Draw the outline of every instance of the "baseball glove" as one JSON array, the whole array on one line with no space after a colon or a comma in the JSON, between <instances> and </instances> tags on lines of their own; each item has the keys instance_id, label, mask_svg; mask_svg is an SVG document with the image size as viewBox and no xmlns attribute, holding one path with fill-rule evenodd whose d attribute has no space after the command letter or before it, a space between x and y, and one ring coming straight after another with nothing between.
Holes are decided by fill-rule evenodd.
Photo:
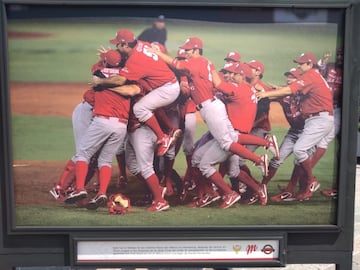
<instances>
[{"instance_id":1,"label":"baseball glove","mask_svg":"<svg viewBox=\"0 0 360 270\"><path fill-rule=\"evenodd\" d=\"M114 194L110 196L107 204L109 211L109 213L113 215L116 214L121 215L129 213L130 209L130 199L127 198L127 197L120 193L116 194Z\"/></svg>"}]
</instances>

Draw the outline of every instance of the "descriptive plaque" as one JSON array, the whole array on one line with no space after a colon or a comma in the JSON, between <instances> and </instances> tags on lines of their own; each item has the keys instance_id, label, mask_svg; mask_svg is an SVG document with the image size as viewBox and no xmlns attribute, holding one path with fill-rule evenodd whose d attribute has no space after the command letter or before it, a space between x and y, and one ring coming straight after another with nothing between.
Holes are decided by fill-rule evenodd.
<instances>
[{"instance_id":1,"label":"descriptive plaque","mask_svg":"<svg viewBox=\"0 0 360 270\"><path fill-rule=\"evenodd\" d=\"M76 263L83 263L123 262L125 263L138 262L156 262L211 261L279 261L280 247L279 240L265 240L222 240L170 241L86 241L76 241Z\"/></svg>"}]
</instances>

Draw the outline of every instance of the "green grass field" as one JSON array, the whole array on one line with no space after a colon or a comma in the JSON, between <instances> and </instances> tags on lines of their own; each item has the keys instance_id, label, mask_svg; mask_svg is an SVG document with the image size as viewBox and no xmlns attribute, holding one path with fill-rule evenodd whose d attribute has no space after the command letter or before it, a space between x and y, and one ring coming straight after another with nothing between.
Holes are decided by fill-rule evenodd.
<instances>
[{"instance_id":1,"label":"green grass field","mask_svg":"<svg viewBox=\"0 0 360 270\"><path fill-rule=\"evenodd\" d=\"M131 214L123 216L109 216L106 208L91 212L85 209L70 207L59 204L59 206L37 206L29 205L16 207L16 226L170 226L201 226L282 225L313 225L334 224L336 217L336 201L331 201L317 193L308 201L276 204L270 203L265 207L258 205L238 205L232 209L223 210L213 207L202 209L191 209L184 206L172 207L169 211L158 213L149 213L142 208L134 207ZM69 21L63 22L53 21L9 21L8 30L14 32L38 32L50 34L48 38L34 39L10 39L9 44L10 77L12 82L89 82L89 68L97 59L97 49L100 45L109 46L108 40L113 38L118 28L131 28L136 35L149 24L145 21L124 20L120 21ZM336 45L336 28L331 25L302 25L282 24L272 25L250 24L242 25L215 23L209 24L194 22L174 22L170 20L167 24L168 32L168 47L172 55L176 53L178 46L182 45L188 36L198 36L202 38L205 46L204 55L213 61L218 69L223 65L223 58L229 50L236 50L241 53L243 61L254 59L261 60L265 65L265 81L280 84L284 82L283 72L294 66L292 60L304 51L310 51L319 56L328 51L334 52ZM12 122L13 158L28 160L55 160L64 161L73 155L74 149L71 125L71 119L62 117L19 115L13 115ZM314 171L323 188L330 188L334 180L334 142ZM268 188L269 194L278 193L277 184L285 185L291 174L293 161L291 157L280 169ZM181 151L174 165L181 175L185 169L185 160ZM273 127L273 133L277 135L280 142L287 129L280 127ZM200 124L197 136L198 138L205 128ZM261 179L255 169L254 174L256 178Z\"/></svg>"}]
</instances>

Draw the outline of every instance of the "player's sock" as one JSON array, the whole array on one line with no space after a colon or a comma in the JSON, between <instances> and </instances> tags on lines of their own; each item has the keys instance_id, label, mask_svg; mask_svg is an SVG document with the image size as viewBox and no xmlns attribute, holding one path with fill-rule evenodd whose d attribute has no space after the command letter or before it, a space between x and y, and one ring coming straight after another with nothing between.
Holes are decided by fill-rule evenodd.
<instances>
[{"instance_id":1,"label":"player's sock","mask_svg":"<svg viewBox=\"0 0 360 270\"><path fill-rule=\"evenodd\" d=\"M76 185L77 189L82 190L84 189L86 176L88 171L88 163L84 161L77 161L75 166L76 176Z\"/></svg>"},{"instance_id":2,"label":"player's sock","mask_svg":"<svg viewBox=\"0 0 360 270\"><path fill-rule=\"evenodd\" d=\"M186 155L186 160L187 166L185 174L183 178L185 180L189 180L191 179L192 171L193 171L191 161L192 155Z\"/></svg>"},{"instance_id":3,"label":"player's sock","mask_svg":"<svg viewBox=\"0 0 360 270\"><path fill-rule=\"evenodd\" d=\"M158 139L158 140L164 137L164 133L161 128L154 114L144 123L148 126L153 130L156 135Z\"/></svg>"},{"instance_id":4,"label":"player's sock","mask_svg":"<svg viewBox=\"0 0 360 270\"><path fill-rule=\"evenodd\" d=\"M244 171L245 172L249 175L251 176L251 172L249 168L245 163L244 165L242 165L240 166L240 170Z\"/></svg>"},{"instance_id":5,"label":"player's sock","mask_svg":"<svg viewBox=\"0 0 360 270\"><path fill-rule=\"evenodd\" d=\"M233 142L232 141L229 151L239 156L254 162L255 164L259 164L262 162L260 156L258 156L249 150L244 146L240 144Z\"/></svg>"},{"instance_id":6,"label":"player's sock","mask_svg":"<svg viewBox=\"0 0 360 270\"><path fill-rule=\"evenodd\" d=\"M249 187L254 190L258 190L260 184L252 177L247 174L246 172L242 171L241 170L237 177L237 179L245 184Z\"/></svg>"},{"instance_id":7,"label":"player's sock","mask_svg":"<svg viewBox=\"0 0 360 270\"><path fill-rule=\"evenodd\" d=\"M303 173L303 169L298 165L295 165L289 182L286 188L285 187L285 191L292 192L294 191L295 187L299 181L302 177Z\"/></svg>"},{"instance_id":8,"label":"player's sock","mask_svg":"<svg viewBox=\"0 0 360 270\"><path fill-rule=\"evenodd\" d=\"M243 145L256 145L268 147L269 145L269 141L263 138L258 137L253 135L247 134L243 134L243 133L238 135L238 143L242 144Z\"/></svg>"},{"instance_id":9,"label":"player's sock","mask_svg":"<svg viewBox=\"0 0 360 270\"><path fill-rule=\"evenodd\" d=\"M223 193L224 194L228 194L232 193L232 189L229 186L224 180L220 173L216 171L214 174L209 177L208 177Z\"/></svg>"},{"instance_id":10,"label":"player's sock","mask_svg":"<svg viewBox=\"0 0 360 270\"><path fill-rule=\"evenodd\" d=\"M64 189L70 186L75 180L75 164L70 158L66 164L64 169L58 181L58 183L60 186L60 187Z\"/></svg>"},{"instance_id":11,"label":"player's sock","mask_svg":"<svg viewBox=\"0 0 360 270\"><path fill-rule=\"evenodd\" d=\"M119 171L119 176L123 176L124 177L124 181L127 181L126 166L125 157L125 153L121 153L123 154L117 154L116 157L117 162Z\"/></svg>"},{"instance_id":12,"label":"player's sock","mask_svg":"<svg viewBox=\"0 0 360 270\"><path fill-rule=\"evenodd\" d=\"M165 110L162 108L158 108L155 113L156 117L159 121L160 122L166 127L167 132L169 132L174 129L176 128L174 126L167 115Z\"/></svg>"},{"instance_id":13,"label":"player's sock","mask_svg":"<svg viewBox=\"0 0 360 270\"><path fill-rule=\"evenodd\" d=\"M271 166L269 166L268 169L268 175L263 177L262 181L262 185L263 184L267 185L273 177L275 174L277 170L278 169Z\"/></svg>"},{"instance_id":14,"label":"player's sock","mask_svg":"<svg viewBox=\"0 0 360 270\"><path fill-rule=\"evenodd\" d=\"M312 173L312 163L310 158L309 158L304 161L300 163L301 166L305 174L304 176L306 180L307 183L310 184L314 177Z\"/></svg>"},{"instance_id":15,"label":"player's sock","mask_svg":"<svg viewBox=\"0 0 360 270\"><path fill-rule=\"evenodd\" d=\"M101 168L100 166L99 173L100 185L99 192L97 193L102 194L106 194L107 190L108 187L111 179L112 171L111 167L106 166L102 166Z\"/></svg>"},{"instance_id":16,"label":"player's sock","mask_svg":"<svg viewBox=\"0 0 360 270\"><path fill-rule=\"evenodd\" d=\"M145 180L148 186L152 193L154 201L161 201L163 200L160 187L159 181L157 176L155 175L157 174L153 174Z\"/></svg>"},{"instance_id":17,"label":"player's sock","mask_svg":"<svg viewBox=\"0 0 360 270\"><path fill-rule=\"evenodd\" d=\"M312 167L314 167L324 154L325 154L326 150L327 149L323 148L317 147L317 148L314 154L311 158Z\"/></svg>"}]
</instances>

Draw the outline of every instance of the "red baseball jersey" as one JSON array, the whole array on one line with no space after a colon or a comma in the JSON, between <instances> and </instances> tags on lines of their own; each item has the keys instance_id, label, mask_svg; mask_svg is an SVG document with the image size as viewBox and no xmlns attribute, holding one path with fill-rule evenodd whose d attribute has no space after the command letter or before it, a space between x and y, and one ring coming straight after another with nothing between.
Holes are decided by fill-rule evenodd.
<instances>
[{"instance_id":1,"label":"red baseball jersey","mask_svg":"<svg viewBox=\"0 0 360 270\"><path fill-rule=\"evenodd\" d=\"M320 71L323 76L326 80L332 92L333 96L333 102L335 107L337 106L341 106L342 91L343 81L343 71L341 67L337 67L335 63L330 63L326 66L326 70Z\"/></svg>"},{"instance_id":2,"label":"red baseball jersey","mask_svg":"<svg viewBox=\"0 0 360 270\"><path fill-rule=\"evenodd\" d=\"M257 106L257 99L255 95L255 89L249 84L244 82L240 84L226 82L222 82L217 88L224 94L223 99L225 103L229 119L231 122L234 128L242 133L249 133L253 126L256 114Z\"/></svg>"},{"instance_id":3,"label":"red baseball jersey","mask_svg":"<svg viewBox=\"0 0 360 270\"><path fill-rule=\"evenodd\" d=\"M127 60L125 66L121 70L120 75L124 76L128 80L133 81L137 81L141 79L147 82L148 86L148 90L155 89L169 82L176 80L175 75L166 63L156 54L149 51L149 48L152 48L150 44L146 42L138 41L136 46L132 50L131 54Z\"/></svg>"},{"instance_id":4,"label":"red baseball jersey","mask_svg":"<svg viewBox=\"0 0 360 270\"><path fill-rule=\"evenodd\" d=\"M201 56L199 57L193 57L188 59L182 60L175 59L173 62L173 65L178 65L179 69L188 71L189 75L188 74L189 84L193 83L194 87L190 89L190 95L196 105L201 103L206 100L213 98L214 95L213 90L212 73L215 69L215 66L208 60Z\"/></svg>"},{"instance_id":5,"label":"red baseball jersey","mask_svg":"<svg viewBox=\"0 0 360 270\"><path fill-rule=\"evenodd\" d=\"M301 111L304 115L326 111L333 113L333 107L332 94L330 89L328 85L317 69L311 69L305 73L296 81L289 86L294 94L300 94L301 98Z\"/></svg>"},{"instance_id":6,"label":"red baseball jersey","mask_svg":"<svg viewBox=\"0 0 360 270\"><path fill-rule=\"evenodd\" d=\"M95 101L93 113L95 115L100 115L108 117L115 117L119 118L128 119L129 115L130 107L130 98L121 95L117 93L110 90L99 91L95 92ZM104 68L100 71L107 77L109 77L120 74L120 68Z\"/></svg>"},{"instance_id":7,"label":"red baseball jersey","mask_svg":"<svg viewBox=\"0 0 360 270\"><path fill-rule=\"evenodd\" d=\"M92 106L94 106L95 100L95 92L92 88L88 90L83 94L83 100L87 102Z\"/></svg>"},{"instance_id":8,"label":"red baseball jersey","mask_svg":"<svg viewBox=\"0 0 360 270\"><path fill-rule=\"evenodd\" d=\"M83 97L84 101L85 101L91 105L94 106L95 98L95 92L91 87L90 89L86 91L83 95ZM101 70L101 69L105 68L103 60L100 60L91 67L91 71L92 73L97 70Z\"/></svg>"}]
</instances>

